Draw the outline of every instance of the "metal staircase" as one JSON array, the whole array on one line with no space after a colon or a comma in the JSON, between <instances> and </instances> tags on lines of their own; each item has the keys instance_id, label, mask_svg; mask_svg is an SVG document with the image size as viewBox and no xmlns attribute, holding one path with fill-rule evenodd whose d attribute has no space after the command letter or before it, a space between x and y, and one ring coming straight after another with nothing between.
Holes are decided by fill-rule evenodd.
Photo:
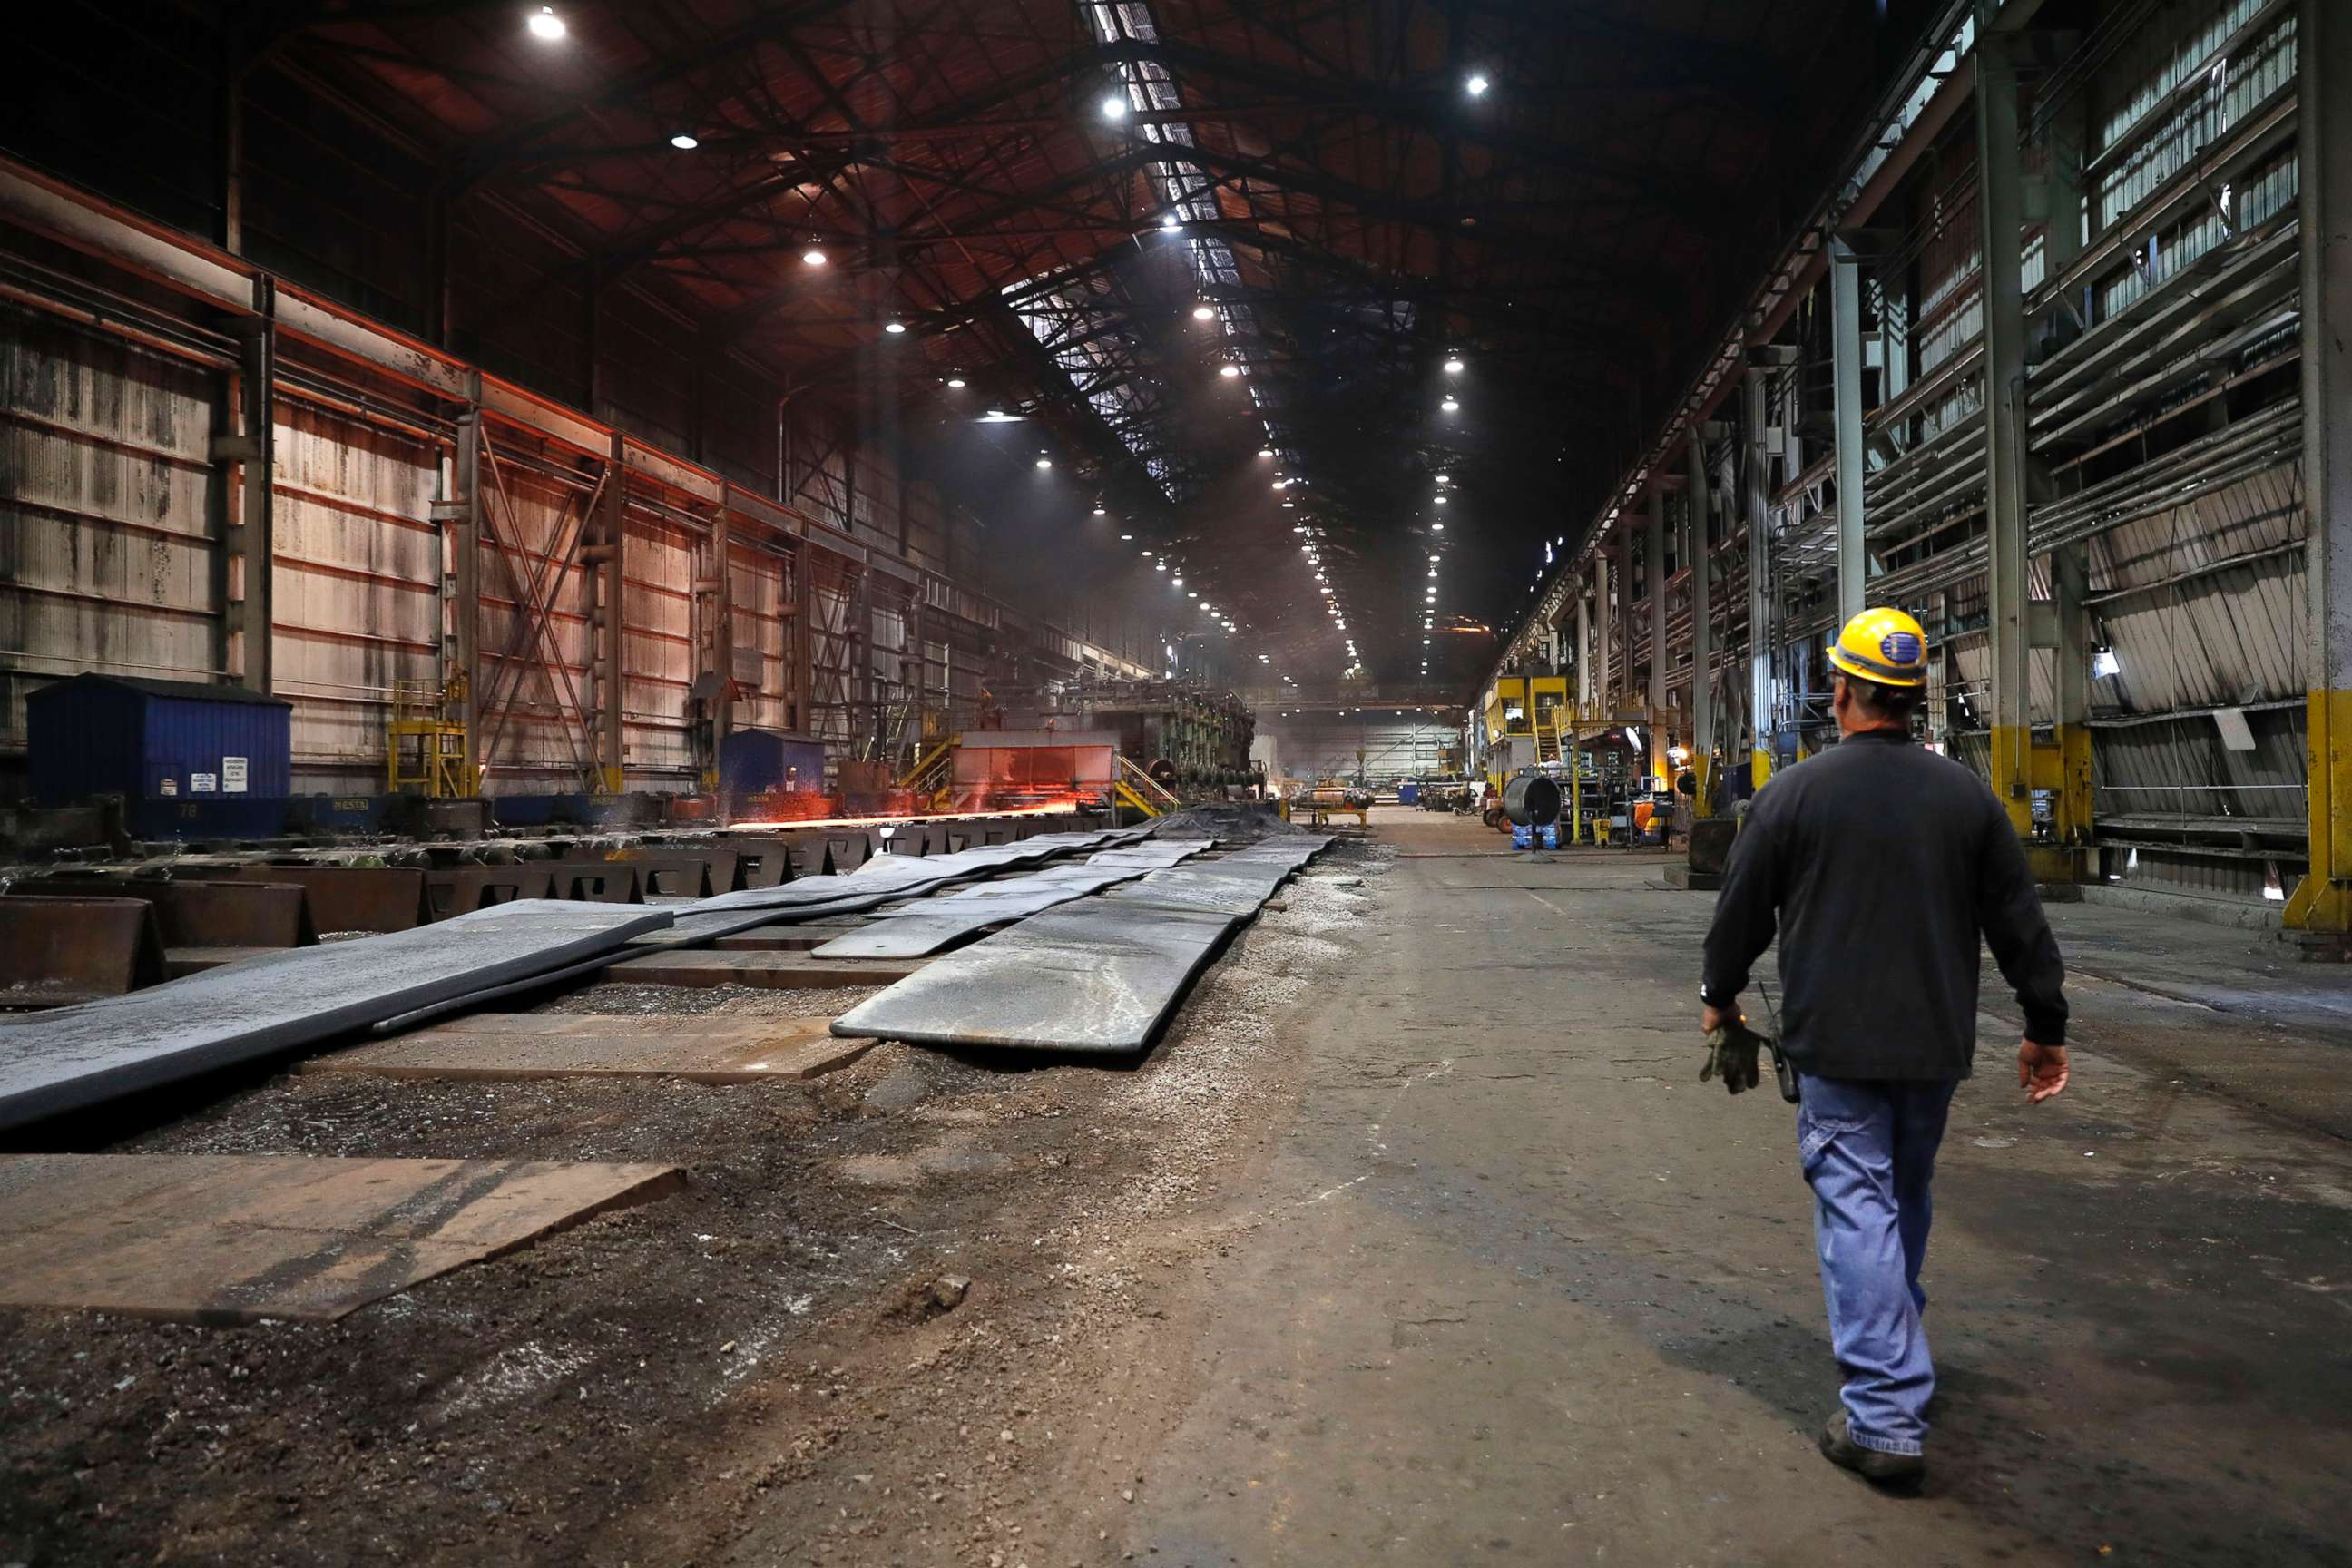
<instances>
[{"instance_id":1,"label":"metal staircase","mask_svg":"<svg viewBox=\"0 0 2352 1568\"><path fill-rule=\"evenodd\" d=\"M1118 756L1118 773L1113 783L1118 803L1134 808L1148 818L1156 818L1180 808L1181 803L1134 762L1122 754Z\"/></svg>"}]
</instances>

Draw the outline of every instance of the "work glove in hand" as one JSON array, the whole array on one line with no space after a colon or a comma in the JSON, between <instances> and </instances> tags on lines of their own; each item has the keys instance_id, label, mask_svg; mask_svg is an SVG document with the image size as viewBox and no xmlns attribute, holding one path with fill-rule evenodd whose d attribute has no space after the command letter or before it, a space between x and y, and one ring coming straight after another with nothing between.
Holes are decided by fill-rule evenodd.
<instances>
[{"instance_id":1,"label":"work glove in hand","mask_svg":"<svg viewBox=\"0 0 2352 1568\"><path fill-rule=\"evenodd\" d=\"M1727 1090L1732 1096L1757 1087L1760 1080L1759 1056L1763 1044L1761 1037L1736 1019L1707 1033L1708 1056L1701 1076L1702 1083L1721 1076Z\"/></svg>"}]
</instances>

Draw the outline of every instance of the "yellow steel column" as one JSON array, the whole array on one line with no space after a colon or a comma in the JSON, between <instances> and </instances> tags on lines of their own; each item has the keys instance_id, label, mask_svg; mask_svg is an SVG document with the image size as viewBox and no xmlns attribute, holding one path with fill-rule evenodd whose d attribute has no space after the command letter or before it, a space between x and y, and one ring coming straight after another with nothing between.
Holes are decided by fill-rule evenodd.
<instances>
[{"instance_id":1,"label":"yellow steel column","mask_svg":"<svg viewBox=\"0 0 2352 1568\"><path fill-rule=\"evenodd\" d=\"M2309 600L2307 700L2309 870L2284 911L2288 927L2336 937L2352 933L2352 349L2346 341L2352 312L2352 23L2335 0L2304 0L2298 19L2299 173L2302 244L2302 366L2305 498L2309 518L2306 567Z\"/></svg>"},{"instance_id":2,"label":"yellow steel column","mask_svg":"<svg viewBox=\"0 0 2352 1568\"><path fill-rule=\"evenodd\" d=\"M1975 54L1982 289L1984 310L1983 403L1986 425L1990 661L1990 782L2021 837L2032 831L2031 727L2026 589L2026 500L2025 345L2021 271L2022 187L2017 73L2006 36L1980 30Z\"/></svg>"}]
</instances>

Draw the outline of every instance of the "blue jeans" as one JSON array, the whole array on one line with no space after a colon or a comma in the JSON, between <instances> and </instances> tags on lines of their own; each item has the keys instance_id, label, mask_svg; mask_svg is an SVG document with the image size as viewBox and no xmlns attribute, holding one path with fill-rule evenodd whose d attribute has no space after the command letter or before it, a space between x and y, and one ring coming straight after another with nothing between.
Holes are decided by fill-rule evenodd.
<instances>
[{"instance_id":1,"label":"blue jeans","mask_svg":"<svg viewBox=\"0 0 2352 1568\"><path fill-rule=\"evenodd\" d=\"M1834 1353L1844 1375L1842 1394L1852 1438L1863 1447L1905 1455L1919 1455L1927 1426L1923 1415L1934 1390L1934 1372L1919 1317L1927 1299L1917 1284L1930 1226L1933 1169L1956 1081L1853 1080L1803 1076L1797 1128L1802 1172L1815 1196L1817 1247Z\"/></svg>"}]
</instances>

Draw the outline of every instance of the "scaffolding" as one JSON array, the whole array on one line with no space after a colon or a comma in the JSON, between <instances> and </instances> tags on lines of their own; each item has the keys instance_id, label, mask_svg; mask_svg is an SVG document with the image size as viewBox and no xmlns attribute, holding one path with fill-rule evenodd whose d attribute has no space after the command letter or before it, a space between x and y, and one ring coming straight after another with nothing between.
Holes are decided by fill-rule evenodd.
<instances>
[{"instance_id":1,"label":"scaffolding","mask_svg":"<svg viewBox=\"0 0 2352 1568\"><path fill-rule=\"evenodd\" d=\"M449 717L465 703L466 683L462 674L446 687L426 681L398 682L393 687L391 713L386 725L387 783L393 794L414 793L434 800L474 795L466 725Z\"/></svg>"}]
</instances>

